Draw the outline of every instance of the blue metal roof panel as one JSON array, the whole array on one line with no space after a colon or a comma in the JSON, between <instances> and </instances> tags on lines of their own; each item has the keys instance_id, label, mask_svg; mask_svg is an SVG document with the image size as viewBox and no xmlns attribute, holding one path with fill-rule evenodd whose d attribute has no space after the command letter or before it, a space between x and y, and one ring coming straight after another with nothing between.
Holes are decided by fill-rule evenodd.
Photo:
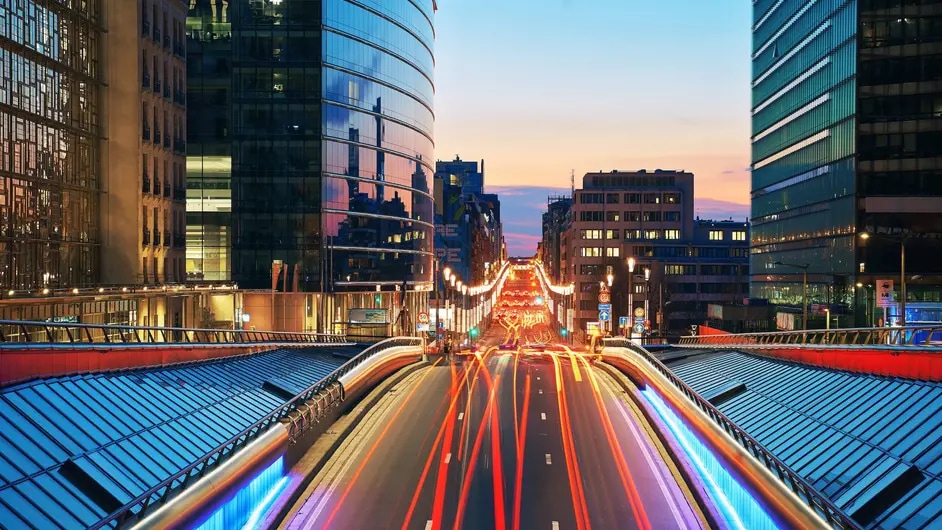
<instances>
[{"instance_id":1,"label":"blue metal roof panel","mask_svg":"<svg viewBox=\"0 0 942 530\"><path fill-rule=\"evenodd\" d=\"M709 395L734 382L743 382L748 390L720 404L718 408L843 509L869 527L892 528L920 528L932 521L942 521L942 384L847 373L794 364L737 352L727 352L688 360L670 368L698 393Z\"/></svg>"},{"instance_id":2,"label":"blue metal roof panel","mask_svg":"<svg viewBox=\"0 0 942 530\"><path fill-rule=\"evenodd\" d=\"M159 369L125 372L89 374L42 380L0 389L0 526L48 528L85 528L208 452L284 403L284 399L261 389L263 382L276 379L282 387L298 393L332 372L347 359L314 351L278 350L260 354Z\"/></svg>"}]
</instances>

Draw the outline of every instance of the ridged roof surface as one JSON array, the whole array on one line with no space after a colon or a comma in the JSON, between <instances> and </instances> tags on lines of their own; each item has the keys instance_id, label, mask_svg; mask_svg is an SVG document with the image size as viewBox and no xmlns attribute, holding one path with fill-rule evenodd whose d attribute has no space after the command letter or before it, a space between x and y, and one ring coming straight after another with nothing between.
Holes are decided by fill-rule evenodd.
<instances>
[{"instance_id":1,"label":"ridged roof surface","mask_svg":"<svg viewBox=\"0 0 942 530\"><path fill-rule=\"evenodd\" d=\"M46 379L0 389L0 528L86 528L195 461L245 429L287 401L286 394L297 394L335 370L352 353L339 347L333 356L321 349L292 349L165 368L82 375Z\"/></svg>"},{"instance_id":2,"label":"ridged roof surface","mask_svg":"<svg viewBox=\"0 0 942 530\"><path fill-rule=\"evenodd\" d=\"M942 384L863 375L816 368L735 352L707 353L679 360L668 353L663 359L679 377L702 396L713 401L718 408L865 528L898 528L913 529L942 527Z\"/></svg>"}]
</instances>

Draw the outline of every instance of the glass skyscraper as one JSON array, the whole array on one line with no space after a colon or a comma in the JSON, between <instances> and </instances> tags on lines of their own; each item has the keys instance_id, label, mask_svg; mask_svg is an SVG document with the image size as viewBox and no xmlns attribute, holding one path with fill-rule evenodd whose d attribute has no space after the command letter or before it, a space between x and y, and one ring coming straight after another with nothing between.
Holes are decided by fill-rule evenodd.
<instances>
[{"instance_id":1,"label":"glass skyscraper","mask_svg":"<svg viewBox=\"0 0 942 530\"><path fill-rule=\"evenodd\" d=\"M864 311L876 279L900 279L900 236L912 237L912 248L907 273L921 275L942 272L942 265L925 258L942 249L933 236L941 232L939 215L942 175L938 157L942 152L942 105L937 80L942 74L939 56L932 51L942 39L942 19L930 16L942 9L942 2L889 0L757 0L754 4L752 65L752 295L781 303L802 304L802 275L807 270L810 301L841 303ZM913 290L909 299L936 296L930 284ZM865 232L876 235L865 242L858 234Z\"/></svg>"},{"instance_id":2,"label":"glass skyscraper","mask_svg":"<svg viewBox=\"0 0 942 530\"><path fill-rule=\"evenodd\" d=\"M245 288L271 288L273 275L302 291L374 290L376 285L427 285L431 281L434 220L431 183L433 152L433 6L431 0L296 0L280 2L249 1L227 4L232 31L231 152L232 212L232 279Z\"/></svg>"}]
</instances>

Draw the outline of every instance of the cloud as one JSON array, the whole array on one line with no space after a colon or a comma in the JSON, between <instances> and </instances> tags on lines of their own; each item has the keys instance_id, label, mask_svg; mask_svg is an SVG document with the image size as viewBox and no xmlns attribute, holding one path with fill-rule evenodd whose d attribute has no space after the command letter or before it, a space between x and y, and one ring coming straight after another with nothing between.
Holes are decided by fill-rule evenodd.
<instances>
[{"instance_id":1,"label":"cloud","mask_svg":"<svg viewBox=\"0 0 942 530\"><path fill-rule=\"evenodd\" d=\"M529 256L534 255L538 244L542 240L542 235L527 234L512 232L504 232L504 237L507 244L509 256Z\"/></svg>"},{"instance_id":2,"label":"cloud","mask_svg":"<svg viewBox=\"0 0 942 530\"><path fill-rule=\"evenodd\" d=\"M733 174L737 173L733 170L726 170L721 173L727 175L731 174Z\"/></svg>"}]
</instances>

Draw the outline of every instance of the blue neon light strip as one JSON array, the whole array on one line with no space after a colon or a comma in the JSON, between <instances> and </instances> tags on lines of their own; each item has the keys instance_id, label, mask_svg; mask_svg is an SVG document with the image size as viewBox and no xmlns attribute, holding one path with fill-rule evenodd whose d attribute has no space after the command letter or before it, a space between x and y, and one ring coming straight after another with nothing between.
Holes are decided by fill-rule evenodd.
<instances>
[{"instance_id":1,"label":"blue neon light strip","mask_svg":"<svg viewBox=\"0 0 942 530\"><path fill-rule=\"evenodd\" d=\"M747 530L778 529L778 525L746 488L724 467L716 457L683 422L652 388L645 388L641 393L666 425L690 461L696 469L721 515L730 528Z\"/></svg>"},{"instance_id":2,"label":"blue neon light strip","mask_svg":"<svg viewBox=\"0 0 942 530\"><path fill-rule=\"evenodd\" d=\"M267 511L283 490L288 481L284 468L284 456L277 459L267 468L258 473L253 479L228 499L203 522L195 527L198 530L227 530L240 528L247 530L256 528L259 524Z\"/></svg>"}]
</instances>

